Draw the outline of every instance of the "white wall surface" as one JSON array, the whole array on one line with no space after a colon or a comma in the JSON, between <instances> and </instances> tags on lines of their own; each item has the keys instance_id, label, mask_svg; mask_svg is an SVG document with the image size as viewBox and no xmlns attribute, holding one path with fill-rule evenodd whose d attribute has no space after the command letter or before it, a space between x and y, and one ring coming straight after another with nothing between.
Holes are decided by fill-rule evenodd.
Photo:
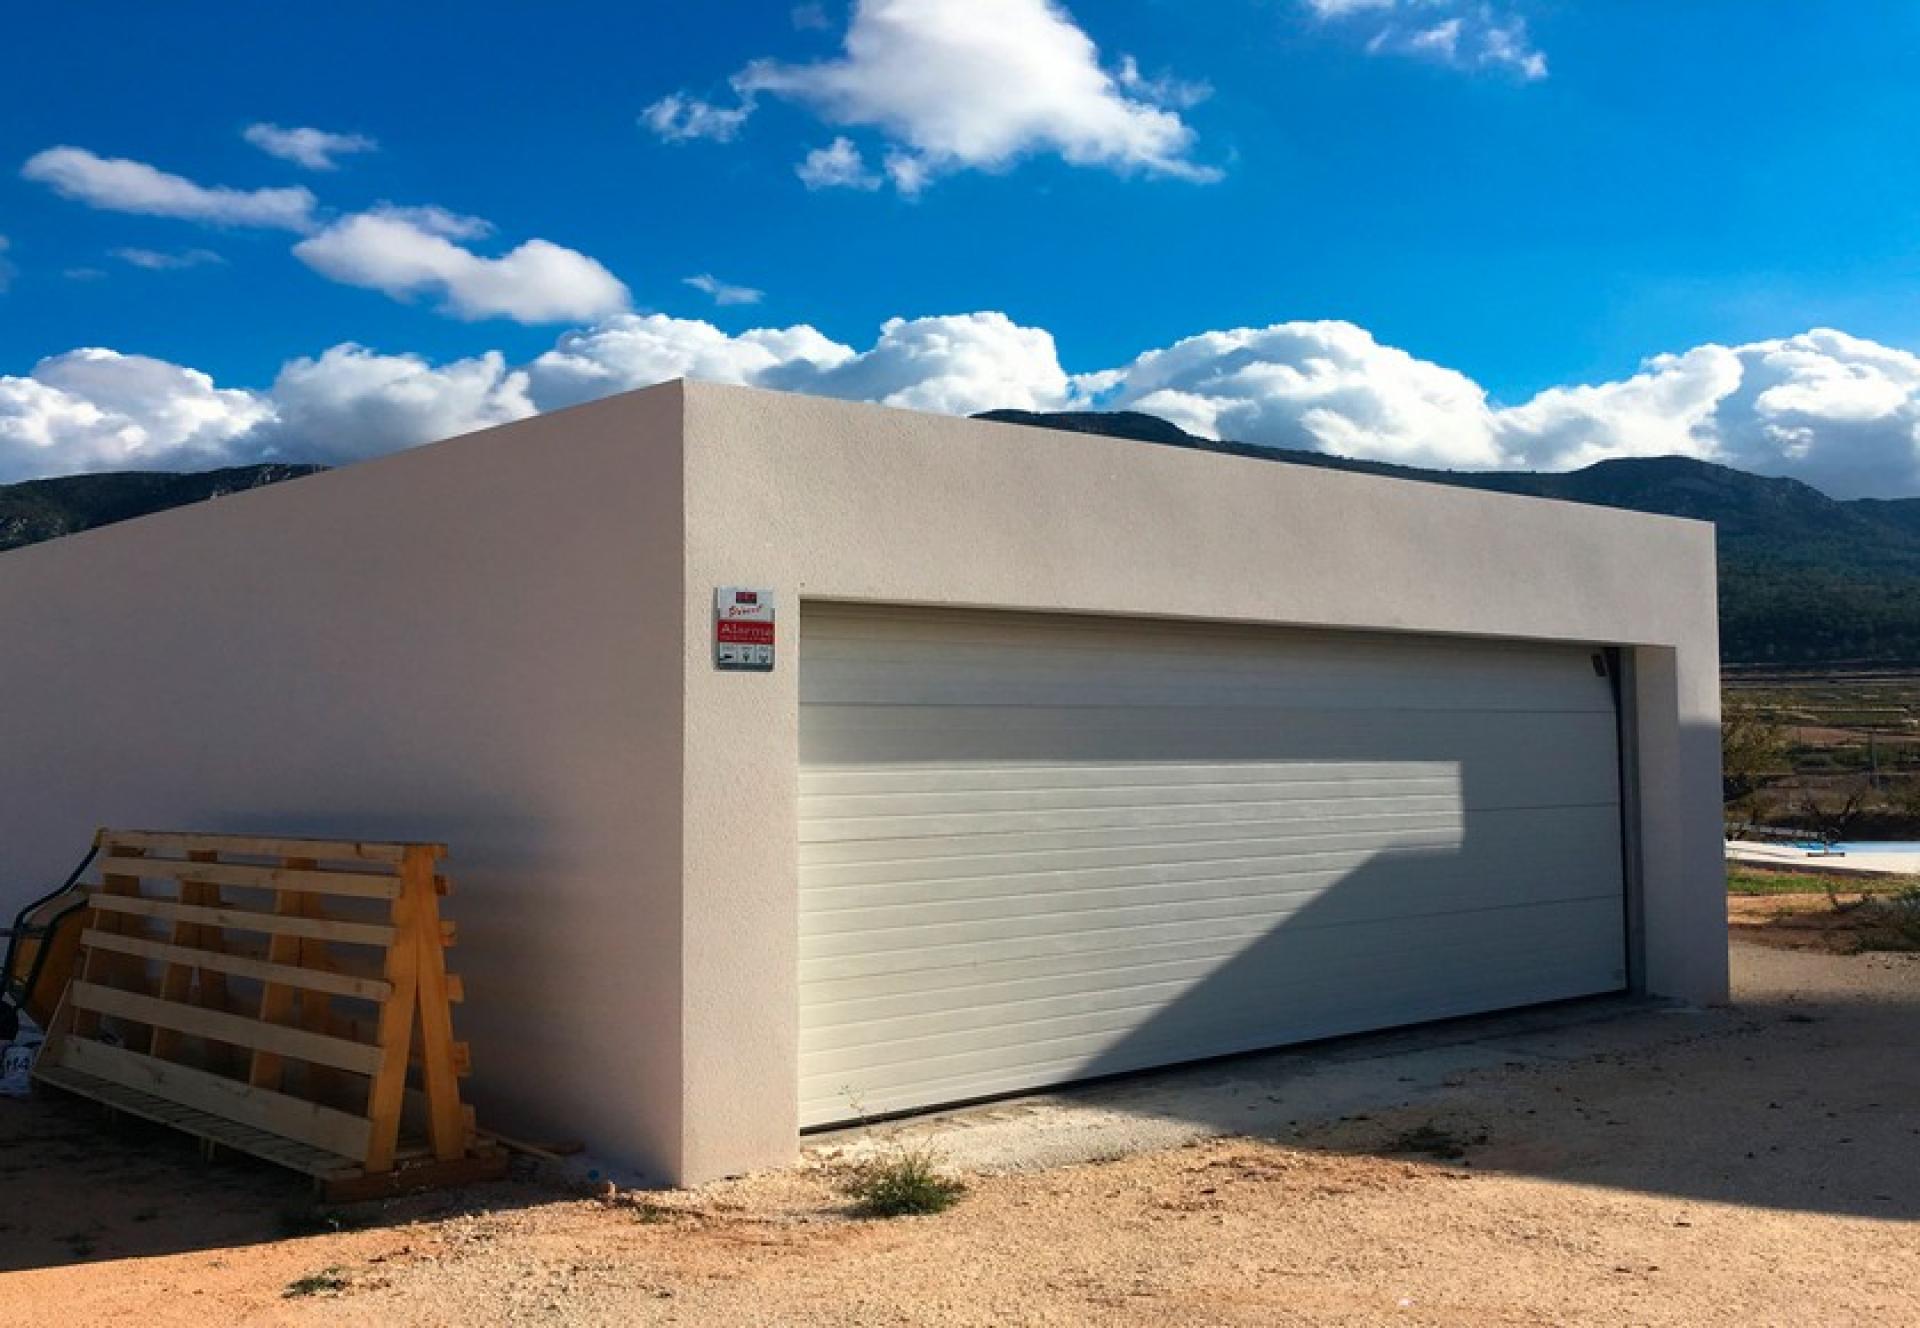
<instances>
[{"instance_id":1,"label":"white wall surface","mask_svg":"<svg viewBox=\"0 0 1920 1328\"><path fill-rule=\"evenodd\" d=\"M793 611L808 598L1426 632L1651 647L1636 710L1641 750L1637 809L1647 845L1645 986L1657 993L1706 1002L1725 998L1727 977L1719 833L1717 638L1712 527L1698 523L1064 433L703 384L687 384L685 937L686 1178L697 1179L789 1157L797 1121L797 687ZM766 585L781 597L783 655L773 675L717 673L711 665L711 594L716 585Z\"/></svg>"},{"instance_id":2,"label":"white wall surface","mask_svg":"<svg viewBox=\"0 0 1920 1328\"><path fill-rule=\"evenodd\" d=\"M460 943L448 956L469 992L455 1031L473 1041L481 1125L537 1137L581 1137L661 1177L678 1167L680 596L679 386L670 385L368 463L0 555L0 873L10 907L58 882L99 825L447 841Z\"/></svg>"}]
</instances>

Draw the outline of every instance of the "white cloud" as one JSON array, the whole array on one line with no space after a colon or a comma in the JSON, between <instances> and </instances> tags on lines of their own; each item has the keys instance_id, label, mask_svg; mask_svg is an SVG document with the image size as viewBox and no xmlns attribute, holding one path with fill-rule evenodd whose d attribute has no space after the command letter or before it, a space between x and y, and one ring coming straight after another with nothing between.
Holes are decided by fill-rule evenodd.
<instances>
[{"instance_id":1,"label":"white cloud","mask_svg":"<svg viewBox=\"0 0 1920 1328\"><path fill-rule=\"evenodd\" d=\"M902 407L967 414L1000 406L1042 409L1068 405L1072 391L1049 332L1018 325L999 312L888 320L871 349L859 353L805 325L728 335L706 322L633 314L567 336L530 366L534 398L543 409L682 376L878 402Z\"/></svg>"},{"instance_id":2,"label":"white cloud","mask_svg":"<svg viewBox=\"0 0 1920 1328\"><path fill-rule=\"evenodd\" d=\"M268 123L256 123L243 130L244 140L269 154L315 171L337 170L340 156L376 151L378 144L374 139L357 133L335 133L308 127L286 128Z\"/></svg>"},{"instance_id":3,"label":"white cloud","mask_svg":"<svg viewBox=\"0 0 1920 1328\"><path fill-rule=\"evenodd\" d=\"M823 4L810 2L795 5L790 12L791 21L796 29L802 31L830 29L831 24Z\"/></svg>"},{"instance_id":4,"label":"white cloud","mask_svg":"<svg viewBox=\"0 0 1920 1328\"><path fill-rule=\"evenodd\" d=\"M260 427L272 418L272 407L257 393L216 387L207 374L155 359L88 347L43 360L27 376L0 376L0 482L92 470L208 468L230 463Z\"/></svg>"},{"instance_id":5,"label":"white cloud","mask_svg":"<svg viewBox=\"0 0 1920 1328\"><path fill-rule=\"evenodd\" d=\"M527 417L535 412L526 371L509 369L501 353L491 352L435 367L416 355L383 355L355 344L335 346L316 358L296 359L282 368L270 392L276 416L256 441L264 452L307 460L342 463Z\"/></svg>"},{"instance_id":6,"label":"white cloud","mask_svg":"<svg viewBox=\"0 0 1920 1328\"><path fill-rule=\"evenodd\" d=\"M84 149L62 145L39 152L26 162L21 173L26 179L46 185L64 197L104 210L176 218L218 225L249 226L304 231L311 229L315 198L305 187L246 190L205 186L138 161L101 157Z\"/></svg>"},{"instance_id":7,"label":"white cloud","mask_svg":"<svg viewBox=\"0 0 1920 1328\"><path fill-rule=\"evenodd\" d=\"M446 312L468 320L503 316L523 323L568 322L604 317L627 307L628 291L605 267L586 255L541 239L527 240L499 258L484 257L455 242L478 234L485 224L438 210L383 207L343 217L295 246L294 255L328 278L406 299L422 293L439 299Z\"/></svg>"},{"instance_id":8,"label":"white cloud","mask_svg":"<svg viewBox=\"0 0 1920 1328\"><path fill-rule=\"evenodd\" d=\"M1430 466L1489 467L1503 462L1484 391L1468 377L1376 341L1366 330L1345 322L1293 322L1261 328L1207 332L1142 355L1118 370L1081 380L1080 387L1106 406L1155 413L1203 436Z\"/></svg>"},{"instance_id":9,"label":"white cloud","mask_svg":"<svg viewBox=\"0 0 1920 1328\"><path fill-rule=\"evenodd\" d=\"M175 252L133 247L124 247L111 251L114 256L131 265L150 270L176 270L208 265L224 264L225 259L216 252L202 248L196 248Z\"/></svg>"},{"instance_id":10,"label":"white cloud","mask_svg":"<svg viewBox=\"0 0 1920 1328\"><path fill-rule=\"evenodd\" d=\"M727 306L759 304L764 298L764 292L758 289L724 282L712 275L704 274L683 278L683 283L708 295L716 305Z\"/></svg>"},{"instance_id":11,"label":"white cloud","mask_svg":"<svg viewBox=\"0 0 1920 1328\"><path fill-rule=\"evenodd\" d=\"M1920 355L1830 330L1654 357L1619 381L1550 388L1519 404L1499 404L1468 376L1381 343L1352 323L1302 322L1207 332L1143 354L1117 368L1069 377L1048 331L986 311L888 321L864 351L841 343L804 324L729 334L705 321L623 313L563 335L552 349L517 368L496 351L444 364L347 345L289 363L266 391L218 388L207 375L157 360L92 348L45 360L26 376L0 377L0 481L92 469L202 467L265 459L347 461L681 376L966 414L992 408L1132 408L1159 414L1205 436L1433 467L1567 469L1614 457L1680 454L1804 480L1840 497L1920 495Z\"/></svg>"},{"instance_id":12,"label":"white cloud","mask_svg":"<svg viewBox=\"0 0 1920 1328\"><path fill-rule=\"evenodd\" d=\"M1651 358L1633 375L1611 382L1550 388L1517 405L1497 405L1470 377L1381 344L1352 324L1331 321L1205 333L1139 357L1125 367L1076 379L1077 392L1104 408L1133 408L1163 416L1205 436L1425 466L1565 470L1616 457L1685 455L1762 473L1797 477L1837 497L1920 494L1920 356L1828 329L1730 347L1711 344Z\"/></svg>"},{"instance_id":13,"label":"white cloud","mask_svg":"<svg viewBox=\"0 0 1920 1328\"><path fill-rule=\"evenodd\" d=\"M1557 469L1622 455L1682 453L1761 473L1797 477L1837 497L1920 495L1920 356L1830 329L1814 329L1799 335L1729 347L1706 345L1682 354L1655 356L1635 376L1599 386L1552 389L1502 415L1517 459Z\"/></svg>"},{"instance_id":14,"label":"white cloud","mask_svg":"<svg viewBox=\"0 0 1920 1328\"><path fill-rule=\"evenodd\" d=\"M796 168L796 173L809 189L841 187L875 191L883 182L882 178L868 168L861 152L849 137L838 136L829 145L811 150Z\"/></svg>"},{"instance_id":15,"label":"white cloud","mask_svg":"<svg viewBox=\"0 0 1920 1328\"><path fill-rule=\"evenodd\" d=\"M782 367L763 376L762 385L943 413L966 414L1001 407L1041 410L1065 407L1072 399L1071 384L1060 364L1052 335L1043 329L1018 325L1001 312L985 311L965 314L888 320L873 348L830 365L808 364Z\"/></svg>"},{"instance_id":16,"label":"white cloud","mask_svg":"<svg viewBox=\"0 0 1920 1328\"><path fill-rule=\"evenodd\" d=\"M808 63L754 60L730 80L740 104L726 109L678 93L650 105L642 119L663 139L732 138L765 94L802 103L830 125L876 131L882 142L887 178L909 193L942 175L964 169L1003 170L1028 155L1054 154L1075 165L1209 182L1221 173L1190 158L1196 136L1178 112L1206 94L1203 84L1142 77L1137 62L1124 58L1114 73L1101 66L1096 45L1055 0L857 0L839 57ZM838 139L830 148L814 150L798 169L810 186L843 185L870 189L873 180L853 143Z\"/></svg>"},{"instance_id":17,"label":"white cloud","mask_svg":"<svg viewBox=\"0 0 1920 1328\"><path fill-rule=\"evenodd\" d=\"M1169 74L1163 74L1150 78L1143 75L1135 57L1128 55L1122 57L1116 75L1119 86L1128 92L1159 105L1186 109L1197 105L1211 97L1213 90L1211 85L1203 80L1183 80Z\"/></svg>"},{"instance_id":18,"label":"white cloud","mask_svg":"<svg viewBox=\"0 0 1920 1328\"><path fill-rule=\"evenodd\" d=\"M762 383L782 369L811 375L851 359L856 353L804 324L783 329L755 329L733 336L704 321L679 319L657 314L629 314L562 336L555 348L537 357L529 367L535 397L543 410L679 377L738 384Z\"/></svg>"},{"instance_id":19,"label":"white cloud","mask_svg":"<svg viewBox=\"0 0 1920 1328\"><path fill-rule=\"evenodd\" d=\"M1486 0L1304 0L1305 6L1317 19L1365 35L1365 48L1370 54L1407 56L1463 70L1494 70L1530 83L1548 77L1546 55L1532 44L1525 19Z\"/></svg>"},{"instance_id":20,"label":"white cloud","mask_svg":"<svg viewBox=\"0 0 1920 1328\"><path fill-rule=\"evenodd\" d=\"M732 141L754 109L751 101L744 101L739 106L728 108L682 94L671 94L652 103L643 110L639 122L664 141L678 143L699 140Z\"/></svg>"}]
</instances>

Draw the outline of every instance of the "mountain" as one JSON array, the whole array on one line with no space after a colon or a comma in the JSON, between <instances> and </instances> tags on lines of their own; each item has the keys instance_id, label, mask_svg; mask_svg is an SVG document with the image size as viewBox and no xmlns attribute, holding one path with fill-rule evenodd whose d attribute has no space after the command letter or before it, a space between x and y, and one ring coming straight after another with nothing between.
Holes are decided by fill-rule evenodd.
<instances>
[{"instance_id":1,"label":"mountain","mask_svg":"<svg viewBox=\"0 0 1920 1328\"><path fill-rule=\"evenodd\" d=\"M1680 457L1615 459L1566 473L1440 471L1334 457L1323 454L1200 439L1159 418L1134 412L1035 412L1000 409L979 417L1306 465L1713 521L1718 532L1722 658L1729 663L1820 664L1859 661L1920 663L1920 499L1838 501L1797 480L1759 476L1711 463Z\"/></svg>"},{"instance_id":2,"label":"mountain","mask_svg":"<svg viewBox=\"0 0 1920 1328\"><path fill-rule=\"evenodd\" d=\"M1033 412L1000 409L982 418L1305 465L1709 520L1718 526L1722 658L1731 663L1811 665L1859 661L1920 663L1920 499L1837 501L1795 480L1757 476L1719 465L1678 457L1610 460L1568 473L1440 471L1203 439L1159 418L1135 412ZM0 551L170 508L304 476L322 467L274 463L191 474L119 473L75 476L0 486Z\"/></svg>"},{"instance_id":3,"label":"mountain","mask_svg":"<svg viewBox=\"0 0 1920 1328\"><path fill-rule=\"evenodd\" d=\"M128 472L70 476L0 486L0 551L172 508L299 477L325 468L313 465L265 464L194 473Z\"/></svg>"}]
</instances>

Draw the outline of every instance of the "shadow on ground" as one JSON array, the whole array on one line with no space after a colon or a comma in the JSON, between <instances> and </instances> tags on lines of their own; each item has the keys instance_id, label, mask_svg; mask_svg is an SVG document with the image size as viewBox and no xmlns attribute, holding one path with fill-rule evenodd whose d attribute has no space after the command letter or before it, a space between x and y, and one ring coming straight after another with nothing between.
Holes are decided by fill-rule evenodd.
<instances>
[{"instance_id":1,"label":"shadow on ground","mask_svg":"<svg viewBox=\"0 0 1920 1328\"><path fill-rule=\"evenodd\" d=\"M0 1272L237 1247L359 1227L381 1225L543 1203L566 1196L556 1185L535 1180L525 1171L508 1181L347 1206L319 1203L306 1177L230 1152L205 1161L195 1140L158 1125L114 1115L96 1104L58 1094L20 1100L0 1099Z\"/></svg>"},{"instance_id":2,"label":"shadow on ground","mask_svg":"<svg viewBox=\"0 0 1920 1328\"><path fill-rule=\"evenodd\" d=\"M1217 1134L1264 1138L1302 1148L1437 1160L1468 1169L1737 1205L1908 1221L1920 1219L1920 956L1824 954L1735 945L1736 1004L1726 1009L1697 1010L1615 996L1469 1019L1136 1075L1033 1098L981 1105L897 1129L911 1137L926 1137L963 1169L1022 1170L1111 1156Z\"/></svg>"}]
</instances>

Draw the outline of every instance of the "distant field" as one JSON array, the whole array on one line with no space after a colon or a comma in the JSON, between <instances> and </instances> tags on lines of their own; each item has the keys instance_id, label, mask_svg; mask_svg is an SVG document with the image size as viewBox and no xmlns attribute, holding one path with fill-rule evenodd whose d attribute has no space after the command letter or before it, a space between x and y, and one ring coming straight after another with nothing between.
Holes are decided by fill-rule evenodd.
<instances>
[{"instance_id":1,"label":"distant field","mask_svg":"<svg viewBox=\"0 0 1920 1328\"><path fill-rule=\"evenodd\" d=\"M1779 750L1770 754L1756 801L1762 822L1788 824L1808 820L1810 805L1832 810L1853 805L1857 810L1850 831L1859 837L1908 838L1920 827L1920 667L1867 666L1781 669L1728 666L1723 670L1723 698L1728 715L1751 715L1779 729Z\"/></svg>"}]
</instances>

